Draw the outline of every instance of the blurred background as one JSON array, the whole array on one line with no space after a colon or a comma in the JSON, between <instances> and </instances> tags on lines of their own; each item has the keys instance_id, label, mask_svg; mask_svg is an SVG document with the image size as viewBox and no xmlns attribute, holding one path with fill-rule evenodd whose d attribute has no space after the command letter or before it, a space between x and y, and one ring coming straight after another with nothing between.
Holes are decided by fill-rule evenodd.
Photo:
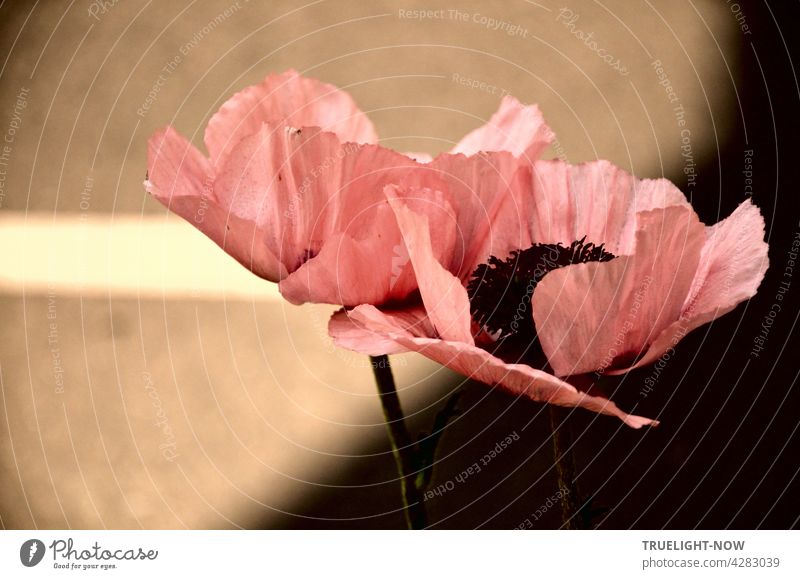
<instances>
[{"instance_id":1,"label":"blurred background","mask_svg":"<svg viewBox=\"0 0 800 579\"><path fill-rule=\"evenodd\" d=\"M633 431L615 419L574 412L579 483L598 509L593 523L600 528L790 528L798 525L798 343L794 336L800 280L792 280L791 242L800 231L798 206L796 33L799 2L700 0L585 0L481 2L315 0L311 2L85 0L0 1L0 486L0 523L3 528L395 528L403 526L399 489L367 358L333 347L325 331L332 306L289 306L271 285L252 276L199 233L144 194L146 139L156 129L170 123L201 147L205 123L229 95L289 67L348 90L378 128L382 144L404 151L442 152L494 113L504 93L540 105L558 140L546 156L577 162L604 157L642 177L667 176L685 191L706 224L722 219L749 196L766 216L771 268L757 296L727 316L687 336L651 388L652 367L613 382L617 404L663 421L658 429ZM547 414L541 406L468 381L412 353L392 358L412 432L426 431L452 391L461 391L461 411L443 434L433 485L452 487L426 504L434 528L559 527L559 509L544 507L556 490ZM783 281L791 285L758 356L752 350ZM476 476L458 476L509 435L516 440Z\"/></svg>"}]
</instances>

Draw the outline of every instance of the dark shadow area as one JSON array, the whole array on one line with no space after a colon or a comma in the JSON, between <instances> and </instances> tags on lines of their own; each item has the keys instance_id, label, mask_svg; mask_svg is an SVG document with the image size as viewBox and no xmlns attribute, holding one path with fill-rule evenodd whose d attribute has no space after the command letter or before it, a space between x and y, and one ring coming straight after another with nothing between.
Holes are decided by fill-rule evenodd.
<instances>
[{"instance_id":1,"label":"dark shadow area","mask_svg":"<svg viewBox=\"0 0 800 579\"><path fill-rule=\"evenodd\" d=\"M425 502L431 526L442 529L483 528L509 528L519 525L539 509L556 490L555 474L551 467L552 459L548 417L542 406L525 399L518 399L475 382L467 382L461 389L459 407L463 413L451 420L440 443L436 468ZM283 528L402 528L402 513L397 512L373 518L349 521L345 519L401 509L399 482L381 482L394 475L395 467L387 444L364 450L364 454L378 455L353 461L353 468L332 474L330 483L350 488L328 489L310 496L294 510L311 519L286 518ZM559 525L560 516L556 502L552 500L535 524L541 529ZM439 408L433 408L409 421L411 431L417 433L429 430ZM374 486L358 486L376 482Z\"/></svg>"},{"instance_id":2,"label":"dark shadow area","mask_svg":"<svg viewBox=\"0 0 800 579\"><path fill-rule=\"evenodd\" d=\"M634 432L617 421L578 410L572 415L580 484L585 492L595 494L595 505L610 509L595 521L600 528L693 528L784 529L797 527L800 514L798 473L800 406L797 381L799 341L795 339L800 291L800 262L789 253L800 232L798 205L798 130L800 126L798 82L793 59L799 56L797 36L786 32L800 20L799 2L739 2L752 34L741 34L740 70L733 72L742 112L718 156L699 160L697 193L691 201L704 223L714 223L730 214L746 197L747 163L752 162L753 199L765 216L771 266L757 296L727 315L687 336L653 381L653 366L607 382L620 406L662 420L660 428ZM538 510L556 490L549 441L549 422L541 406L471 384L465 387L464 403L470 419L454 422L445 433L433 486L449 482L513 431L521 437L476 474L429 503L430 520L438 528L514 528ZM323 521L312 517L344 518L399 508L399 488L388 483L373 487L329 489L310 497L296 509L312 519L286 519L285 528L401 528L400 514L350 522ZM356 485L386 477L394 469L390 455L383 454L330 477L340 485ZM557 505L534 522L534 528L556 528L559 524ZM419 431L432 421L432 414L414 422L412 430ZM754 350L755 340L766 332L762 351ZM683 189L684 174L667 175ZM733 87L709 87L713 90L729 90ZM769 312L781 308L771 321Z\"/></svg>"}]
</instances>

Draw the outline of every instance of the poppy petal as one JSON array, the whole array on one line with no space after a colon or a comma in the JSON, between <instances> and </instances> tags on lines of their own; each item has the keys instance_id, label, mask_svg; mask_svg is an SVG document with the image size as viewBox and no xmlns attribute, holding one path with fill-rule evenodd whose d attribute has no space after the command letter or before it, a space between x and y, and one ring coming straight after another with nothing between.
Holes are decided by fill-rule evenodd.
<instances>
[{"instance_id":1,"label":"poppy petal","mask_svg":"<svg viewBox=\"0 0 800 579\"><path fill-rule=\"evenodd\" d=\"M406 200L397 196L397 186L389 186L386 190L389 201L394 212L412 264L422 299L431 321L439 336L446 339L472 343L470 304L466 289L459 279L442 266L434 252L434 247L431 240L432 232L442 229L432 225L427 212L413 211ZM433 197L434 193L427 190L416 190L419 197Z\"/></svg>"},{"instance_id":2,"label":"poppy petal","mask_svg":"<svg viewBox=\"0 0 800 579\"><path fill-rule=\"evenodd\" d=\"M275 282L286 274L286 270L277 258L266 246L266 233L254 221L241 218L219 204L213 191L214 177L211 166L198 150L172 128L172 126L155 133L150 139L148 145L148 179L145 183L145 189L164 205L196 227L243 265L261 277Z\"/></svg>"},{"instance_id":3,"label":"poppy petal","mask_svg":"<svg viewBox=\"0 0 800 579\"><path fill-rule=\"evenodd\" d=\"M524 158L531 162L539 157L552 141L555 135L545 122L539 107L535 105L524 105L508 94L502 99L500 106L487 123L469 133L452 149L452 153L470 156L483 151L506 151L518 158Z\"/></svg>"},{"instance_id":4,"label":"poppy petal","mask_svg":"<svg viewBox=\"0 0 800 579\"><path fill-rule=\"evenodd\" d=\"M341 142L377 143L377 135L371 121L358 107L350 95L334 86L311 78L304 77L294 70L289 70L281 74L268 75L263 82L244 89L229 99L209 121L205 134L205 143L213 164L225 158L241 139L260 130L263 123L280 124L295 128L310 126L320 127L325 131L335 133Z\"/></svg>"},{"instance_id":5,"label":"poppy petal","mask_svg":"<svg viewBox=\"0 0 800 579\"><path fill-rule=\"evenodd\" d=\"M670 324L679 317L696 272L704 240L704 228L690 208L674 206L638 214L635 254L603 262L594 262L568 266L552 271L544 276L532 294L533 315L539 340L550 364L558 376L581 374L615 367L619 360L632 359L644 353L651 342Z\"/></svg>"},{"instance_id":6,"label":"poppy petal","mask_svg":"<svg viewBox=\"0 0 800 579\"><path fill-rule=\"evenodd\" d=\"M359 230L370 225L373 208L385 203L383 188L387 183L398 181L419 166L408 157L375 145L341 144L335 136L316 127L306 127L298 130L264 123L259 131L241 140L236 146L220 171L214 187L218 202L237 216L253 221L269 231L268 247L285 265L288 271L292 272L320 253L324 244L343 234L360 240ZM327 256L336 259L347 258L334 253Z\"/></svg>"},{"instance_id":7,"label":"poppy petal","mask_svg":"<svg viewBox=\"0 0 800 579\"><path fill-rule=\"evenodd\" d=\"M548 373L523 364L508 364L484 350L473 345L455 341L448 341L422 336L424 326L419 313L385 313L370 305L362 305L351 311L336 313L329 326L329 331L337 345L373 354L381 349L373 350L373 345L381 344L385 348L385 341L390 340L399 346L394 352L405 350L418 352L467 377L490 385L500 387L517 396L524 396L536 401L568 407L582 407L594 412L616 416L633 428L658 424L654 420L625 413L610 400L580 392L573 386ZM359 337L357 329L360 325L363 330Z\"/></svg>"},{"instance_id":8,"label":"poppy petal","mask_svg":"<svg viewBox=\"0 0 800 579\"><path fill-rule=\"evenodd\" d=\"M754 296L763 279L768 266L768 246L764 240L764 220L758 208L749 199L739 205L729 217L705 230L705 239L696 276L679 318L655 339L646 353L633 367L639 367L653 362L674 346L689 332L731 311L740 303ZM626 372L632 368L623 368L608 373L616 374Z\"/></svg>"},{"instance_id":9,"label":"poppy petal","mask_svg":"<svg viewBox=\"0 0 800 579\"><path fill-rule=\"evenodd\" d=\"M514 189L518 207L525 209L530 237L526 243L560 243L566 245L585 236L587 241L597 245L605 244L607 250L616 255L629 254L635 241L636 215L642 211L672 206L689 206L682 192L667 180L638 180L623 170L604 160L572 165L560 160L536 161L530 174L530 180L514 183L522 189Z\"/></svg>"}]
</instances>

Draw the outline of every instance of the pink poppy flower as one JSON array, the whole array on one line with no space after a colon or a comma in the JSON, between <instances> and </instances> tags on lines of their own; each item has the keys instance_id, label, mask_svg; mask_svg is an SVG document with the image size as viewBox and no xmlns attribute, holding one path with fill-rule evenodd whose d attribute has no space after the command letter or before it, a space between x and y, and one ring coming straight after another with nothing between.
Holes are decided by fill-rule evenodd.
<instances>
[{"instance_id":1,"label":"pink poppy flower","mask_svg":"<svg viewBox=\"0 0 800 579\"><path fill-rule=\"evenodd\" d=\"M328 329L338 345L372 355L416 351L467 376L540 401L614 415L636 429L655 421L627 414L603 396L577 390L571 383L592 383L592 373L622 373L657 359L690 331L726 313L755 294L768 266L763 217L749 199L717 225L703 226L682 193L667 180L638 180L603 160L573 167L561 161L540 161L520 169L492 209L492 228L475 231L469 211L453 214L454 198L446 191L429 191L413 186L388 186L386 193L401 229L419 286L419 302L395 309L366 304L334 314ZM436 253L437 240L460 236L467 246ZM419 199L437 200L421 207Z\"/></svg>"},{"instance_id":2,"label":"pink poppy flower","mask_svg":"<svg viewBox=\"0 0 800 579\"><path fill-rule=\"evenodd\" d=\"M231 97L212 118L204 132L208 158L170 126L155 133L149 141L147 191L170 209L194 225L257 276L280 283L280 291L291 303L324 302L350 306L402 301L417 290L415 276L402 251L403 242L392 211L382 191L388 183L415 183L415 172L421 165L410 157L379 146L373 125L348 94L330 85L289 72L273 76ZM463 138L452 151L461 155L473 155L480 150L505 151L503 163L509 166L515 157L536 158L553 137L536 106L525 106L507 96L492 119ZM432 161L424 173L417 173L416 181L429 181L451 160Z\"/></svg>"}]
</instances>

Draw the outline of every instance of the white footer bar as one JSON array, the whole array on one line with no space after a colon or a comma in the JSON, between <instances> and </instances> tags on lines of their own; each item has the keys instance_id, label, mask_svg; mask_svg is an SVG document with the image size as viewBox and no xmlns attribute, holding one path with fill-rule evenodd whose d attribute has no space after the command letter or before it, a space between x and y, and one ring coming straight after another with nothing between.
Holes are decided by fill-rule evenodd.
<instances>
[{"instance_id":1,"label":"white footer bar","mask_svg":"<svg viewBox=\"0 0 800 579\"><path fill-rule=\"evenodd\" d=\"M297 531L5 531L0 534L0 570L3 577L95 576L110 577L169 577L197 573L204 577L252 577L299 577L344 578L473 577L496 579L512 577L630 577L800 577L800 536L795 532L769 531L586 531L582 532L510 531L349 532Z\"/></svg>"}]
</instances>

